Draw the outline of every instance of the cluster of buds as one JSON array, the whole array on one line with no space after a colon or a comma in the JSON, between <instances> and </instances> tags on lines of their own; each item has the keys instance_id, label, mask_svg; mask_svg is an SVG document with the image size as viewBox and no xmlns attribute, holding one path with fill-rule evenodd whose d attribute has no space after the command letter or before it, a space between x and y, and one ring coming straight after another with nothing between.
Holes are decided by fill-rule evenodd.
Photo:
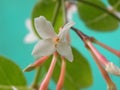
<instances>
[{"instance_id":1,"label":"cluster of buds","mask_svg":"<svg viewBox=\"0 0 120 90\"><path fill-rule=\"evenodd\" d=\"M106 57L99 52L94 45L95 44L96 44L106 49L114 54L119 57L120 57L120 51L118 51L100 42L95 39L96 38L90 37L84 34L80 31L75 28L72 27L72 28L79 36L83 41L85 45L85 46L90 52L99 68L103 76L106 81L108 86L108 90L117 90L115 85L110 78L108 73L115 74L113 75L120 76L120 68L115 65L111 62L108 61Z\"/></svg>"}]
</instances>

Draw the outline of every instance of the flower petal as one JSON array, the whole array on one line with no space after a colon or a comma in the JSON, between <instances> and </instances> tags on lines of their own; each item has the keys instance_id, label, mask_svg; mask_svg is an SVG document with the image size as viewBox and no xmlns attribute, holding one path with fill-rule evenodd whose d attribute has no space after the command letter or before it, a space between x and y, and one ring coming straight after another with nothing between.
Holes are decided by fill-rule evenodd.
<instances>
[{"instance_id":1,"label":"flower petal","mask_svg":"<svg viewBox=\"0 0 120 90\"><path fill-rule=\"evenodd\" d=\"M35 35L32 28L31 19L27 19L25 22L25 24L29 32L25 37L24 40L25 43L32 43L38 40L37 36Z\"/></svg>"},{"instance_id":2,"label":"flower petal","mask_svg":"<svg viewBox=\"0 0 120 90\"><path fill-rule=\"evenodd\" d=\"M45 39L52 38L56 37L57 35L54 31L54 29L49 21L47 21L43 16L39 16L41 17L35 18L35 27L41 38Z\"/></svg>"},{"instance_id":3,"label":"flower petal","mask_svg":"<svg viewBox=\"0 0 120 90\"><path fill-rule=\"evenodd\" d=\"M35 46L32 53L34 56L38 57L51 55L55 50L54 44L52 40L53 39L48 39L44 40L39 40L39 41Z\"/></svg>"},{"instance_id":4,"label":"flower petal","mask_svg":"<svg viewBox=\"0 0 120 90\"><path fill-rule=\"evenodd\" d=\"M33 31L31 19L26 19L25 23L26 27L29 31L29 32Z\"/></svg>"},{"instance_id":5,"label":"flower petal","mask_svg":"<svg viewBox=\"0 0 120 90\"><path fill-rule=\"evenodd\" d=\"M31 32L29 33L25 36L24 41L26 43L32 43L38 40L38 38Z\"/></svg>"},{"instance_id":6,"label":"flower petal","mask_svg":"<svg viewBox=\"0 0 120 90\"><path fill-rule=\"evenodd\" d=\"M59 34L58 35L58 36L60 39L61 40L66 37L66 35L68 31L74 24L75 23L71 21L71 22L68 23L61 29Z\"/></svg>"},{"instance_id":7,"label":"flower petal","mask_svg":"<svg viewBox=\"0 0 120 90\"><path fill-rule=\"evenodd\" d=\"M73 61L73 56L71 48L69 44L65 42L61 42L57 44L56 49L59 54L63 56L71 62Z\"/></svg>"},{"instance_id":8,"label":"flower petal","mask_svg":"<svg viewBox=\"0 0 120 90\"><path fill-rule=\"evenodd\" d=\"M77 8L75 4L69 3L70 4L68 8L67 13L68 20L72 20L73 16L74 13L77 12Z\"/></svg>"}]
</instances>

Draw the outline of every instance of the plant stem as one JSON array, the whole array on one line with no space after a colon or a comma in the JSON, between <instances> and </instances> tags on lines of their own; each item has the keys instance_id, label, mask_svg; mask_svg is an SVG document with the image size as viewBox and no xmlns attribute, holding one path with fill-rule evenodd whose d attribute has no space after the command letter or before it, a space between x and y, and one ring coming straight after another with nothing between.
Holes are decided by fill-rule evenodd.
<instances>
[{"instance_id":1,"label":"plant stem","mask_svg":"<svg viewBox=\"0 0 120 90\"><path fill-rule=\"evenodd\" d=\"M102 11L107 13L118 20L119 22L120 20L120 18L115 15L115 14L104 8L100 6L90 2L85 0L77 0L77 1L88 5L96 8Z\"/></svg>"},{"instance_id":2,"label":"plant stem","mask_svg":"<svg viewBox=\"0 0 120 90\"><path fill-rule=\"evenodd\" d=\"M56 22L56 21L59 11L61 4L60 0L58 0L58 3L57 1L56 5L53 16L52 21L52 25L54 26Z\"/></svg>"},{"instance_id":3,"label":"plant stem","mask_svg":"<svg viewBox=\"0 0 120 90\"><path fill-rule=\"evenodd\" d=\"M39 66L36 71L36 74L32 85L30 86L36 90L38 90L39 87L38 82L39 84L39 79L41 68L40 66Z\"/></svg>"},{"instance_id":4,"label":"plant stem","mask_svg":"<svg viewBox=\"0 0 120 90\"><path fill-rule=\"evenodd\" d=\"M65 4L65 0L61 0L62 8L64 20L64 24L66 24L68 20L67 19L67 12Z\"/></svg>"},{"instance_id":5,"label":"plant stem","mask_svg":"<svg viewBox=\"0 0 120 90\"><path fill-rule=\"evenodd\" d=\"M82 40L84 41L85 38L90 39L90 37L89 36L85 34L81 31L74 27L71 27L71 28L81 39Z\"/></svg>"},{"instance_id":6,"label":"plant stem","mask_svg":"<svg viewBox=\"0 0 120 90\"><path fill-rule=\"evenodd\" d=\"M100 71L107 84L109 89L107 90L117 90L116 85L113 83L106 70L103 68L98 59L92 51L90 51L96 63L97 64Z\"/></svg>"}]
</instances>

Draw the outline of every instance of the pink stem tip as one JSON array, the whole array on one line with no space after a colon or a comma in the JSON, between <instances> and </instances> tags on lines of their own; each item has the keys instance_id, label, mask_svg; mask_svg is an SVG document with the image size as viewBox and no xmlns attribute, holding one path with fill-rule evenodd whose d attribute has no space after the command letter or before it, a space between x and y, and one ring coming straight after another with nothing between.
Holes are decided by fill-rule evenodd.
<instances>
[{"instance_id":1,"label":"pink stem tip","mask_svg":"<svg viewBox=\"0 0 120 90\"><path fill-rule=\"evenodd\" d=\"M94 54L102 65L106 66L108 64L108 60L95 48L90 41L87 41L87 44L89 48L91 51L91 52L95 53Z\"/></svg>"},{"instance_id":2,"label":"pink stem tip","mask_svg":"<svg viewBox=\"0 0 120 90\"><path fill-rule=\"evenodd\" d=\"M53 58L48 71L45 77L40 86L39 90L47 90L49 82L53 72L56 62L57 58L56 59L56 54L54 54Z\"/></svg>"},{"instance_id":3,"label":"pink stem tip","mask_svg":"<svg viewBox=\"0 0 120 90\"><path fill-rule=\"evenodd\" d=\"M50 56L43 56L43 57L35 61L35 62L31 65L36 67L39 66L45 62L49 57Z\"/></svg>"},{"instance_id":4,"label":"pink stem tip","mask_svg":"<svg viewBox=\"0 0 120 90\"><path fill-rule=\"evenodd\" d=\"M66 63L64 58L62 56L62 63L60 76L56 87L56 90L62 90L63 84L64 84L64 80L66 68Z\"/></svg>"}]
</instances>

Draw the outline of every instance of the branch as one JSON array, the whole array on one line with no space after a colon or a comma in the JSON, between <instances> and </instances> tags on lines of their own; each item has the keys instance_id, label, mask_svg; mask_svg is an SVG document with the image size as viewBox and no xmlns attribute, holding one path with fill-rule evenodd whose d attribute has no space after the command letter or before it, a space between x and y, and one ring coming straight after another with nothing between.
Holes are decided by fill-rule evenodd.
<instances>
[{"instance_id":1,"label":"branch","mask_svg":"<svg viewBox=\"0 0 120 90\"><path fill-rule=\"evenodd\" d=\"M78 28L72 27L70 28L80 37L83 42L84 42L85 39L89 39L90 40L92 38L90 37L82 32L83 31L76 29Z\"/></svg>"},{"instance_id":2,"label":"branch","mask_svg":"<svg viewBox=\"0 0 120 90\"><path fill-rule=\"evenodd\" d=\"M33 89L38 90L39 86L38 88L40 74L42 73L40 73L41 71L41 67L39 66L36 71L36 74L33 82L31 86Z\"/></svg>"}]
</instances>

